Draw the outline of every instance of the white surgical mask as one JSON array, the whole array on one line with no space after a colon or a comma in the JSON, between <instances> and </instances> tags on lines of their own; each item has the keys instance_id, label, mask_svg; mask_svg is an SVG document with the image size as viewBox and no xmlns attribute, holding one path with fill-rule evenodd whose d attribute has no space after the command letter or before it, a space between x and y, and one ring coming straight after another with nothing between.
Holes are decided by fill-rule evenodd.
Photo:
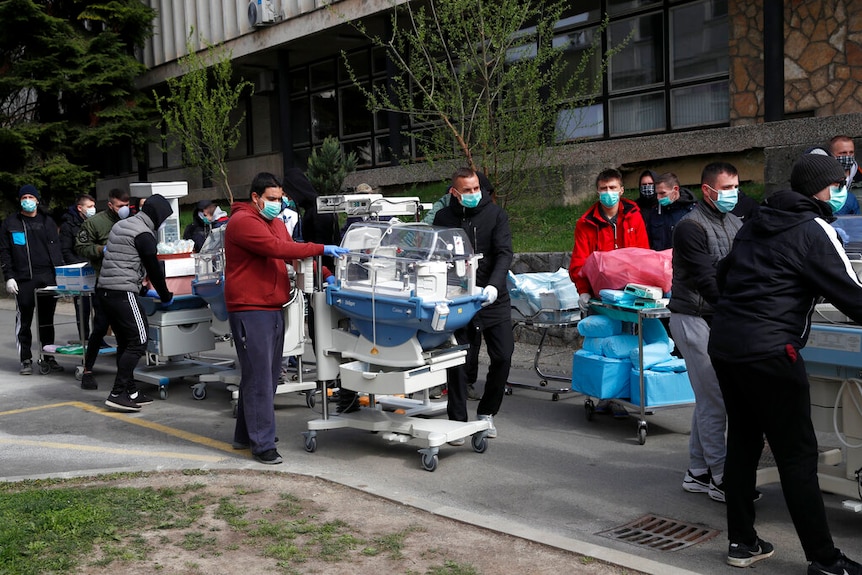
<instances>
[{"instance_id":1,"label":"white surgical mask","mask_svg":"<svg viewBox=\"0 0 862 575\"><path fill-rule=\"evenodd\" d=\"M89 207L91 208L86 208L84 212L84 216L85 218L89 218L95 215L96 211L96 207Z\"/></svg>"},{"instance_id":2,"label":"white surgical mask","mask_svg":"<svg viewBox=\"0 0 862 575\"><path fill-rule=\"evenodd\" d=\"M129 215L130 214L130 210L129 206L124 206L120 208L119 208L117 212L118 217L122 220L122 219L126 219Z\"/></svg>"}]
</instances>

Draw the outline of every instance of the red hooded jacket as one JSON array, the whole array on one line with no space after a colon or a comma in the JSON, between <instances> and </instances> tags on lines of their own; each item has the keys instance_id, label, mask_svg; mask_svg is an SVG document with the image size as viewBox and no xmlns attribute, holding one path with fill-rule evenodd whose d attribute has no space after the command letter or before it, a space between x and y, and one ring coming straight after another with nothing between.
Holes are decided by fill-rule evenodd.
<instances>
[{"instance_id":1,"label":"red hooded jacket","mask_svg":"<svg viewBox=\"0 0 862 575\"><path fill-rule=\"evenodd\" d=\"M225 233L225 301L228 312L259 310L277 310L289 301L291 286L285 262L324 254L323 244L294 242L280 219L266 220L260 215L256 206L247 202L237 202L232 205L230 218Z\"/></svg>"},{"instance_id":2,"label":"red hooded jacket","mask_svg":"<svg viewBox=\"0 0 862 575\"><path fill-rule=\"evenodd\" d=\"M608 251L628 247L650 248L645 226L640 210L636 203L621 197L616 226L612 226L601 214L598 201L577 221L574 233L574 246L569 267L570 278L576 285L579 294L588 293L595 296L587 278L579 275L588 256L596 251Z\"/></svg>"}]
</instances>

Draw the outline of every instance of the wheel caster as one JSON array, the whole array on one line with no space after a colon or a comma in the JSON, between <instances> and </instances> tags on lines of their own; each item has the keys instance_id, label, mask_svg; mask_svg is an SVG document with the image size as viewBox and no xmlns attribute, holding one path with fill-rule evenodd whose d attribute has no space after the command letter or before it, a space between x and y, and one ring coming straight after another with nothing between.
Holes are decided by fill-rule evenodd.
<instances>
[{"instance_id":1,"label":"wheel caster","mask_svg":"<svg viewBox=\"0 0 862 575\"><path fill-rule=\"evenodd\" d=\"M51 372L51 367L47 362L39 360L38 365L39 373L42 375L46 375Z\"/></svg>"},{"instance_id":2,"label":"wheel caster","mask_svg":"<svg viewBox=\"0 0 862 575\"><path fill-rule=\"evenodd\" d=\"M592 421L595 413L595 406L592 400L587 400L584 405L586 417L587 421Z\"/></svg>"},{"instance_id":3,"label":"wheel caster","mask_svg":"<svg viewBox=\"0 0 862 575\"><path fill-rule=\"evenodd\" d=\"M74 376L76 380L81 381L84 371L84 367L82 366L76 366Z\"/></svg>"},{"instance_id":4,"label":"wheel caster","mask_svg":"<svg viewBox=\"0 0 862 575\"><path fill-rule=\"evenodd\" d=\"M548 381L545 379L541 379L539 383L541 387L545 387L548 385Z\"/></svg>"},{"instance_id":5,"label":"wheel caster","mask_svg":"<svg viewBox=\"0 0 862 575\"><path fill-rule=\"evenodd\" d=\"M314 408L314 407L316 403L315 392L316 391L313 390L306 392L306 404L308 408Z\"/></svg>"},{"instance_id":6,"label":"wheel caster","mask_svg":"<svg viewBox=\"0 0 862 575\"><path fill-rule=\"evenodd\" d=\"M513 395L513 388L510 386L506 386L505 389L504 394L509 396Z\"/></svg>"},{"instance_id":7,"label":"wheel caster","mask_svg":"<svg viewBox=\"0 0 862 575\"><path fill-rule=\"evenodd\" d=\"M205 400L207 393L205 384L197 384L192 386L192 395L195 400Z\"/></svg>"},{"instance_id":8,"label":"wheel caster","mask_svg":"<svg viewBox=\"0 0 862 575\"><path fill-rule=\"evenodd\" d=\"M167 388L165 387L160 387L159 390L159 397L162 401L163 400L167 399L168 393Z\"/></svg>"},{"instance_id":9,"label":"wheel caster","mask_svg":"<svg viewBox=\"0 0 862 575\"><path fill-rule=\"evenodd\" d=\"M423 453L421 456L421 464L423 469L427 471L431 472L435 471L438 465L439 459L437 454Z\"/></svg>"},{"instance_id":10,"label":"wheel caster","mask_svg":"<svg viewBox=\"0 0 862 575\"><path fill-rule=\"evenodd\" d=\"M551 398L553 402L559 401L560 398L559 393L553 393Z\"/></svg>"},{"instance_id":11,"label":"wheel caster","mask_svg":"<svg viewBox=\"0 0 862 575\"><path fill-rule=\"evenodd\" d=\"M488 444L488 440L485 432L480 432L473 435L471 439L472 449L477 453L483 453L487 450Z\"/></svg>"},{"instance_id":12,"label":"wheel caster","mask_svg":"<svg viewBox=\"0 0 862 575\"><path fill-rule=\"evenodd\" d=\"M305 450L310 453L314 453L317 449L317 435L305 435Z\"/></svg>"},{"instance_id":13,"label":"wheel caster","mask_svg":"<svg viewBox=\"0 0 862 575\"><path fill-rule=\"evenodd\" d=\"M638 427L637 437L638 435L638 442L640 445L644 445L646 441L647 432L647 428L645 424L643 424Z\"/></svg>"}]
</instances>

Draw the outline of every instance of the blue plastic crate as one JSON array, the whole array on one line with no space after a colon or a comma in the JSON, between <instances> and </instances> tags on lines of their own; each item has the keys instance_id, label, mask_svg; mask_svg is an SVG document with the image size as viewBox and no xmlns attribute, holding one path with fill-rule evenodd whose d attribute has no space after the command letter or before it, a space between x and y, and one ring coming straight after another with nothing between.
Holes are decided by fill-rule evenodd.
<instances>
[{"instance_id":1,"label":"blue plastic crate","mask_svg":"<svg viewBox=\"0 0 862 575\"><path fill-rule=\"evenodd\" d=\"M656 407L685 404L694 402L695 398L687 372L661 372L644 370L644 390L646 402L642 405L646 407ZM641 398L639 380L639 371L633 367L630 371L630 389L631 403L641 406Z\"/></svg>"},{"instance_id":2,"label":"blue plastic crate","mask_svg":"<svg viewBox=\"0 0 862 575\"><path fill-rule=\"evenodd\" d=\"M593 354L584 350L579 350L573 354L572 381L572 390L599 399L606 399L625 398L629 397L629 373L633 367L629 359L615 359Z\"/></svg>"}]
</instances>

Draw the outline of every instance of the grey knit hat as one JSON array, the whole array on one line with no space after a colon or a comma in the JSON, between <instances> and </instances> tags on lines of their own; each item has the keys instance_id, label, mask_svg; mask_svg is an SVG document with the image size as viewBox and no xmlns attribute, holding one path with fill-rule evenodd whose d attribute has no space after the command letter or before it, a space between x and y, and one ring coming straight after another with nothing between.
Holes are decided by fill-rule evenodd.
<instances>
[{"instance_id":1,"label":"grey knit hat","mask_svg":"<svg viewBox=\"0 0 862 575\"><path fill-rule=\"evenodd\" d=\"M795 191L808 197L813 196L831 184L846 181L844 170L840 163L833 157L814 154L805 154L798 159L792 169L790 180L791 188Z\"/></svg>"}]
</instances>

